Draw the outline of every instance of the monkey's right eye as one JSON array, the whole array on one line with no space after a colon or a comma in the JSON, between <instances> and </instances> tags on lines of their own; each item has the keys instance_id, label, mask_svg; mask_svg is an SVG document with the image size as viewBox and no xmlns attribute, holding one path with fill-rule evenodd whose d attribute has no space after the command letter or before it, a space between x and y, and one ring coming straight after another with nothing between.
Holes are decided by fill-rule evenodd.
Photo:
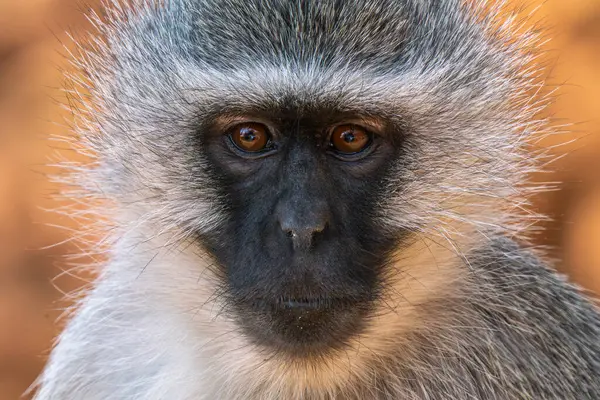
<instances>
[{"instance_id":1,"label":"monkey's right eye","mask_svg":"<svg viewBox=\"0 0 600 400\"><path fill-rule=\"evenodd\" d=\"M244 123L234 127L229 135L230 138L237 148L245 152L254 153L260 152L266 149L269 143L270 136L267 127L258 123Z\"/></svg>"}]
</instances>

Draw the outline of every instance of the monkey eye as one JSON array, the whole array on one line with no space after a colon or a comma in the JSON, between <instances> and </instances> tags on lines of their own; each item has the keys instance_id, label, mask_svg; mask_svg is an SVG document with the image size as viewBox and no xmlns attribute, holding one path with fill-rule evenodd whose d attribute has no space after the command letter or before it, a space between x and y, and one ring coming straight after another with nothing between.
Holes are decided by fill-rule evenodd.
<instances>
[{"instance_id":1,"label":"monkey eye","mask_svg":"<svg viewBox=\"0 0 600 400\"><path fill-rule=\"evenodd\" d=\"M245 152L256 153L265 149L269 143L269 134L266 126L258 123L243 123L234 127L229 135L230 138L237 148Z\"/></svg>"},{"instance_id":2,"label":"monkey eye","mask_svg":"<svg viewBox=\"0 0 600 400\"><path fill-rule=\"evenodd\" d=\"M372 140L371 134L361 127L356 125L347 124L338 126L332 131L330 142L330 146L338 153L346 155L355 154L360 152L367 148L371 144Z\"/></svg>"}]
</instances>

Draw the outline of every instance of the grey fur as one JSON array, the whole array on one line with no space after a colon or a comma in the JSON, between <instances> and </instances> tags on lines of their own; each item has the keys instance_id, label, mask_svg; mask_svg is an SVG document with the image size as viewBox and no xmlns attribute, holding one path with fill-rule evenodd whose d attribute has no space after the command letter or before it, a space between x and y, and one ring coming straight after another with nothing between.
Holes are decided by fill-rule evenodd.
<instances>
[{"instance_id":1,"label":"grey fur","mask_svg":"<svg viewBox=\"0 0 600 400\"><path fill-rule=\"evenodd\" d=\"M378 399L600 399L600 317L597 309L575 288L505 237L521 230L516 213L524 202L519 184L535 164L525 152L529 138L546 128L535 116L544 103L530 95L539 85L539 71L532 67L534 39L530 33L517 35L511 23L498 24L495 12L453 0L358 0L354 1L236 0L166 0L160 4L140 0L130 7L115 2L109 6L108 24L97 21L106 41L97 40L80 58L87 80L72 82L92 91L92 100L79 105L81 150L92 149L99 157L91 167L74 170L72 176L84 190L70 194L88 199L109 198L117 207L93 210L117 223L107 239L112 259L62 335L41 378L37 399ZM447 260L450 271L441 291L433 290L422 303L409 305L420 315L418 325L383 339L390 351L376 351L370 362L358 365L348 358L349 375L324 389L292 384L274 374L276 365L293 362L251 347L237 330L217 292L221 289L210 259L192 240L190 233L218 228L221 216L220 199L192 143L195 125L207 114L237 106L278 104L291 95L304 104L333 103L344 109L378 112L405 124L410 156L398 163L387 201L378 205L382 226L404 227L433 242L442 241L455 257ZM394 282L408 280L401 268L389 272ZM408 309L397 294L391 302Z\"/></svg>"}]
</instances>

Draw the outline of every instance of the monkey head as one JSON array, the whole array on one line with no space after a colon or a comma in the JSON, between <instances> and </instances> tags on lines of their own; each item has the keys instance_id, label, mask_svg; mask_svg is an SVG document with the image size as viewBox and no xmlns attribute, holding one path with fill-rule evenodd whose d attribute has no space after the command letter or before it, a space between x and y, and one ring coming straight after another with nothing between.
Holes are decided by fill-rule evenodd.
<instances>
[{"instance_id":1,"label":"monkey head","mask_svg":"<svg viewBox=\"0 0 600 400\"><path fill-rule=\"evenodd\" d=\"M428 292L439 299L458 274L422 269L415 255L430 254L426 245L415 251L415 243L429 241L460 255L460 243L473 232L503 223L485 204L509 198L524 169L519 151L524 133L534 128L525 122L536 107L524 93L534 78L520 72L528 61L521 44L507 39L509 26L499 27L473 6L460 2L365 0L347 2L331 0L301 2L280 0L244 2L231 7L228 1L168 1L158 7L142 7L131 20L117 8L108 27L106 54L90 58L92 93L97 99L88 135L91 145L102 156L93 181L103 183L102 193L114 197L126 226L147 224L148 238L166 232L196 248L199 256L186 265L187 271L214 281L214 299L242 335L258 347L302 357L336 351L375 326L372 321L407 295L395 284L418 275L422 281L413 284L429 287L432 280L442 289ZM161 263L166 288L179 264ZM141 275L153 273L151 264Z\"/></svg>"}]
</instances>

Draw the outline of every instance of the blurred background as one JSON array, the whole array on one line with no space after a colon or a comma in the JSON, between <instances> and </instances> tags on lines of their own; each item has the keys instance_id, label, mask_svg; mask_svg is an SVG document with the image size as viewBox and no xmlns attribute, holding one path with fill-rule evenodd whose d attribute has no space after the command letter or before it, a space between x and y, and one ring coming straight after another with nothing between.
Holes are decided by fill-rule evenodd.
<instances>
[{"instance_id":1,"label":"blurred background","mask_svg":"<svg viewBox=\"0 0 600 400\"><path fill-rule=\"evenodd\" d=\"M0 400L18 399L39 373L49 348L61 325L57 320L70 300L62 295L85 283L89 277L72 273L63 256L80 252L80 244L68 240L73 222L44 211L57 205L52 196L58 188L45 177L50 168L43 165L58 156L76 159L77 155L62 151L46 139L50 135L70 135L67 126L71 115L60 105L66 102L58 88L62 85L64 70L70 69L67 60L70 36L78 37L91 27L82 12L97 5L96 0L0 0ZM541 194L535 200L535 208L549 215L553 220L540 225L545 229L539 232L532 230L536 244L548 247L560 270L594 294L600 291L600 0L545 0L536 13L535 22L550 28L543 58L549 67L551 83L562 86L548 113L560 124L571 124L570 133L545 139L540 145L548 147L560 158L553 165L554 172L531 178L561 182L558 190ZM523 13L528 14L541 0L513 1L525 5Z\"/></svg>"}]
</instances>

